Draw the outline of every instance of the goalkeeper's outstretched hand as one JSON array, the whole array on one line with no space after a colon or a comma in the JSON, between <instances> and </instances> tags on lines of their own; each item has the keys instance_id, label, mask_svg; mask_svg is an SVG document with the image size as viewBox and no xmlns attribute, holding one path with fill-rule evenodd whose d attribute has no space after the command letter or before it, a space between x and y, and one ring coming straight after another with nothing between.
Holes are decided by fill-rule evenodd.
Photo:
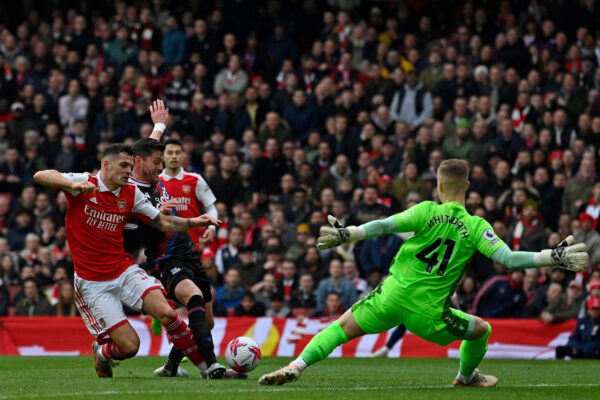
<instances>
[{"instance_id":1,"label":"goalkeeper's outstretched hand","mask_svg":"<svg viewBox=\"0 0 600 400\"><path fill-rule=\"evenodd\" d=\"M549 252L552 260L553 264L576 272L581 272L589 264L589 256L586 250L586 243L580 243L574 244L574 237L570 235L559 243L556 248L544 251Z\"/></svg>"},{"instance_id":2,"label":"goalkeeper's outstretched hand","mask_svg":"<svg viewBox=\"0 0 600 400\"><path fill-rule=\"evenodd\" d=\"M351 236L350 231L341 224L336 218L331 215L328 216L328 221L331 226L325 226L321 227L320 232L321 236L317 239L317 247L319 250L323 250L332 248L349 241Z\"/></svg>"}]
</instances>

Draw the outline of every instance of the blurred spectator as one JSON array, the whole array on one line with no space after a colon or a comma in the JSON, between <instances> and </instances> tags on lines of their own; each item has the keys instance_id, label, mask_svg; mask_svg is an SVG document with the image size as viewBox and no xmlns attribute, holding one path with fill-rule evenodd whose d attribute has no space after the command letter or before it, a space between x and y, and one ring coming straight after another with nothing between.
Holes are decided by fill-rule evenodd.
<instances>
[{"instance_id":1,"label":"blurred spectator","mask_svg":"<svg viewBox=\"0 0 600 400\"><path fill-rule=\"evenodd\" d=\"M291 296L292 292L298 288L298 277L296 273L296 267L293 261L284 260L282 264L282 275L277 285L277 292L282 293L285 301L289 303Z\"/></svg>"},{"instance_id":2,"label":"blurred spectator","mask_svg":"<svg viewBox=\"0 0 600 400\"><path fill-rule=\"evenodd\" d=\"M271 111L266 114L264 122L259 126L258 133L258 142L261 147L265 147L269 138L274 138L280 147L283 143L292 139L292 129L286 120L281 119L278 113Z\"/></svg>"},{"instance_id":3,"label":"blurred spectator","mask_svg":"<svg viewBox=\"0 0 600 400\"><path fill-rule=\"evenodd\" d=\"M552 281L548 284L540 287L536 292L536 294L532 301L528 304L524 312L523 316L529 318L537 318L541 316L542 311L548 307L550 303L556 300L559 300L563 293L563 288L559 282L555 281Z\"/></svg>"},{"instance_id":4,"label":"blurred spectator","mask_svg":"<svg viewBox=\"0 0 600 400\"><path fill-rule=\"evenodd\" d=\"M45 296L41 293L38 281L34 278L26 278L23 282L23 288L25 296L16 306L15 316L39 316L52 315L52 308Z\"/></svg>"},{"instance_id":5,"label":"blurred spectator","mask_svg":"<svg viewBox=\"0 0 600 400\"><path fill-rule=\"evenodd\" d=\"M185 77L185 71L181 65L175 65L171 70L173 79L165 86L164 97L165 104L169 109L170 114L172 115L175 122L179 122L190 108L190 102L195 89L195 86L193 82Z\"/></svg>"},{"instance_id":6,"label":"blurred spectator","mask_svg":"<svg viewBox=\"0 0 600 400\"><path fill-rule=\"evenodd\" d=\"M420 194L422 199L427 197L427 190L424 182L417 178L418 172L417 167L415 163L410 162L404 165L402 174L394 180L394 195L401 203L403 209L407 208L405 203L408 192L416 192Z\"/></svg>"},{"instance_id":7,"label":"blurred spectator","mask_svg":"<svg viewBox=\"0 0 600 400\"><path fill-rule=\"evenodd\" d=\"M58 316L78 316L79 314L78 310L75 303L74 288L70 281L62 280L58 285L58 294L59 292L58 302L52 306L52 310L51 314Z\"/></svg>"},{"instance_id":8,"label":"blurred spectator","mask_svg":"<svg viewBox=\"0 0 600 400\"><path fill-rule=\"evenodd\" d=\"M556 351L556 359L562 359L566 356L574 358L597 358L600 351L600 299L596 298L590 298L587 303L587 315L578 320L573 333L569 338L567 346L557 346Z\"/></svg>"},{"instance_id":9,"label":"blurred spectator","mask_svg":"<svg viewBox=\"0 0 600 400\"><path fill-rule=\"evenodd\" d=\"M398 88L394 94L390 107L390 118L395 121L402 121L406 122L411 130L419 127L433 115L433 103L431 94L419 80L419 75L417 70L414 68L408 73L406 83ZM430 83L436 79L432 77Z\"/></svg>"},{"instance_id":10,"label":"blurred spectator","mask_svg":"<svg viewBox=\"0 0 600 400\"><path fill-rule=\"evenodd\" d=\"M59 98L59 104L58 108L60 121L64 129L64 132L68 134L72 134L74 125L76 120L82 119L86 118L89 107L89 101L86 96L81 93L80 82L76 79L69 80L67 94Z\"/></svg>"},{"instance_id":11,"label":"blurred spectator","mask_svg":"<svg viewBox=\"0 0 600 400\"><path fill-rule=\"evenodd\" d=\"M522 288L525 275L523 269L513 269L508 274L496 276L491 279L484 284L479 291L473 302L473 308L471 312L479 316L486 318L520 318L526 301L526 295Z\"/></svg>"},{"instance_id":12,"label":"blurred spectator","mask_svg":"<svg viewBox=\"0 0 600 400\"><path fill-rule=\"evenodd\" d=\"M357 298L357 294L352 282L347 279L343 276L343 269L342 262L336 259L332 259L329 265L329 277L322 280L319 284L317 290L317 311L322 311L325 309L326 305L327 294L332 291L338 292L340 296L343 310L350 308Z\"/></svg>"},{"instance_id":13,"label":"blurred spectator","mask_svg":"<svg viewBox=\"0 0 600 400\"><path fill-rule=\"evenodd\" d=\"M251 289L252 292L255 293L256 300L262 303L265 307L265 309L268 309L270 305L270 298L272 294L277 292L277 282L275 276L271 273L265 273L261 281L255 284Z\"/></svg>"},{"instance_id":14,"label":"blurred spectator","mask_svg":"<svg viewBox=\"0 0 600 400\"><path fill-rule=\"evenodd\" d=\"M372 187L366 187L360 203L351 208L348 218L348 224L357 226L380 218L384 216L388 216L390 212L386 207L377 202L378 198L377 188Z\"/></svg>"},{"instance_id":15,"label":"blurred spectator","mask_svg":"<svg viewBox=\"0 0 600 400\"><path fill-rule=\"evenodd\" d=\"M256 282L260 267L253 261L254 255L253 248L249 246L241 246L238 252L238 256L239 262L232 267L237 269L240 275L240 283L244 288L248 289L253 286Z\"/></svg>"},{"instance_id":16,"label":"blurred spectator","mask_svg":"<svg viewBox=\"0 0 600 400\"><path fill-rule=\"evenodd\" d=\"M551 301L547 307L541 312L540 319L545 323L559 323L569 319L577 318L580 307L584 299L582 284L579 280L575 279L569 283L566 293Z\"/></svg>"},{"instance_id":17,"label":"blurred spectator","mask_svg":"<svg viewBox=\"0 0 600 400\"><path fill-rule=\"evenodd\" d=\"M313 208L309 201L308 194L306 190L302 188L297 188L294 192L292 198L284 209L285 216L287 221L293 224L300 224L305 223L309 221L309 217L313 210Z\"/></svg>"},{"instance_id":18,"label":"blurred spectator","mask_svg":"<svg viewBox=\"0 0 600 400\"><path fill-rule=\"evenodd\" d=\"M578 214L578 210L590 197L593 190L593 186L598 179L595 170L595 163L590 157L586 157L582 161L577 174L568 180L565 187L562 204L562 211L569 213L574 219Z\"/></svg>"},{"instance_id":19,"label":"blurred spectator","mask_svg":"<svg viewBox=\"0 0 600 400\"><path fill-rule=\"evenodd\" d=\"M16 197L18 197L23 187L31 181L32 179L31 175L19 158L19 150L13 147L11 147L6 150L4 162L0 164L0 193L6 193Z\"/></svg>"},{"instance_id":20,"label":"blurred spectator","mask_svg":"<svg viewBox=\"0 0 600 400\"><path fill-rule=\"evenodd\" d=\"M228 234L228 243L219 249L215 258L215 262L217 269L220 274L224 274L236 264L239 262L239 258L238 253L243 241L242 230L240 226L230 226Z\"/></svg>"},{"instance_id":21,"label":"blurred spectator","mask_svg":"<svg viewBox=\"0 0 600 400\"><path fill-rule=\"evenodd\" d=\"M309 238L311 233L308 225L304 223L299 223L296 229L296 243L289 247L285 254L285 258L294 261L296 261L301 258L305 254L306 250L306 243Z\"/></svg>"},{"instance_id":22,"label":"blurred spectator","mask_svg":"<svg viewBox=\"0 0 600 400\"><path fill-rule=\"evenodd\" d=\"M284 300L283 293L275 292L270 295L270 302L269 307L266 313L266 317L275 317L284 318L291 317L292 315L291 311L287 304L286 304Z\"/></svg>"},{"instance_id":23,"label":"blurred spectator","mask_svg":"<svg viewBox=\"0 0 600 400\"><path fill-rule=\"evenodd\" d=\"M15 224L11 227L6 235L6 238L11 251L19 251L23 249L25 245L25 239L28 234L33 232L33 220L31 212L27 209L21 209L16 213L15 220Z\"/></svg>"},{"instance_id":24,"label":"blurred spectator","mask_svg":"<svg viewBox=\"0 0 600 400\"><path fill-rule=\"evenodd\" d=\"M362 297L365 293L367 289L367 281L363 279L359 276L359 272L355 260L345 260L343 263L343 271L344 277L352 283L356 291L358 297Z\"/></svg>"},{"instance_id":25,"label":"blurred spectator","mask_svg":"<svg viewBox=\"0 0 600 400\"><path fill-rule=\"evenodd\" d=\"M265 307L261 302L257 302L254 295L250 292L245 292L242 297L239 305L235 307L234 316L240 316L259 317L265 315Z\"/></svg>"},{"instance_id":26,"label":"blurred spectator","mask_svg":"<svg viewBox=\"0 0 600 400\"><path fill-rule=\"evenodd\" d=\"M344 309L342 305L342 297L339 292L333 291L329 291L326 295L324 308L316 310L311 316L314 317L326 317L332 319L336 319L340 317L343 313Z\"/></svg>"},{"instance_id":27,"label":"blurred spectator","mask_svg":"<svg viewBox=\"0 0 600 400\"><path fill-rule=\"evenodd\" d=\"M293 291L292 291L289 303L292 309L297 308L310 309L314 309L316 305L315 283L312 274L305 272L300 275L298 287Z\"/></svg>"},{"instance_id":28,"label":"blurred spectator","mask_svg":"<svg viewBox=\"0 0 600 400\"><path fill-rule=\"evenodd\" d=\"M472 309L473 304L477 291L477 287L475 286L475 282L473 278L469 276L465 276L461 282L456 292L456 295L453 299L453 304L458 308L463 311L468 312Z\"/></svg>"},{"instance_id":29,"label":"blurred spectator","mask_svg":"<svg viewBox=\"0 0 600 400\"><path fill-rule=\"evenodd\" d=\"M515 251L537 251L545 246L547 240L547 236L544 224L538 218L538 207L536 202L532 200L527 200L522 205L521 218L512 223L508 228L506 242Z\"/></svg>"},{"instance_id":30,"label":"blurred spectator","mask_svg":"<svg viewBox=\"0 0 600 400\"><path fill-rule=\"evenodd\" d=\"M186 45L186 38L183 32L179 29L176 18L174 16L170 16L166 19L165 30L162 41L162 52L165 62L169 67L183 62Z\"/></svg>"},{"instance_id":31,"label":"blurred spectator","mask_svg":"<svg viewBox=\"0 0 600 400\"><path fill-rule=\"evenodd\" d=\"M585 243L587 247L587 251L590 257L590 265L600 265L600 234L594 228L594 218L590 215L586 213L581 213L579 216L579 228L574 232L574 236L576 243Z\"/></svg>"},{"instance_id":32,"label":"blurred spectator","mask_svg":"<svg viewBox=\"0 0 600 400\"><path fill-rule=\"evenodd\" d=\"M245 291L243 287L240 284L240 273L235 269L230 269L224 276L224 285L216 291L216 297L217 301L228 309L233 309L239 305L241 301L241 298Z\"/></svg>"},{"instance_id":33,"label":"blurred spectator","mask_svg":"<svg viewBox=\"0 0 600 400\"><path fill-rule=\"evenodd\" d=\"M307 103L307 97L303 89L296 89L293 94L292 103L283 110L283 116L292 128L294 141L304 143L308 136L309 132L317 127L316 110L312 104Z\"/></svg>"},{"instance_id":34,"label":"blurred spectator","mask_svg":"<svg viewBox=\"0 0 600 400\"><path fill-rule=\"evenodd\" d=\"M241 69L240 60L237 55L232 55L229 59L226 69L224 69L216 76L214 86L214 93L218 96L223 92L241 94L245 91L249 81L247 73Z\"/></svg>"}]
</instances>

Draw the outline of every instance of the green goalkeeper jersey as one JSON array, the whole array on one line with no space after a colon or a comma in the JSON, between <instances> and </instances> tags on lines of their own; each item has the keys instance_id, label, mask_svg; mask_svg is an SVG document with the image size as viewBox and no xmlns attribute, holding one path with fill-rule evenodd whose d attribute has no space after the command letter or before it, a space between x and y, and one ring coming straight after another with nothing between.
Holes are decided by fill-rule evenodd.
<instances>
[{"instance_id":1,"label":"green goalkeeper jersey","mask_svg":"<svg viewBox=\"0 0 600 400\"><path fill-rule=\"evenodd\" d=\"M457 202L452 202L441 204L425 201L399 214L394 215L399 232L416 232L402 246L394 258L390 271L391 277L397 281L400 293L395 297L402 306L416 313L433 318L441 318L442 313L450 304L450 300L469 260L477 249L488 258L501 246L505 243L497 237L490 224L480 217L470 215L462 205Z\"/></svg>"}]
</instances>

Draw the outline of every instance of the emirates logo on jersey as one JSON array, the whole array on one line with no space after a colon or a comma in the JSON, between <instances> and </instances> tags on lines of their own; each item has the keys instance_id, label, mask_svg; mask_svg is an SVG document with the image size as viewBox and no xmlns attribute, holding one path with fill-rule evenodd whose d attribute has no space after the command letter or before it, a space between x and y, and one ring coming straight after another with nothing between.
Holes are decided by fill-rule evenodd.
<instances>
[{"instance_id":1,"label":"emirates logo on jersey","mask_svg":"<svg viewBox=\"0 0 600 400\"><path fill-rule=\"evenodd\" d=\"M117 203L117 208L121 211L122 211L126 210L127 206L127 204L126 200L118 200Z\"/></svg>"},{"instance_id":2,"label":"emirates logo on jersey","mask_svg":"<svg viewBox=\"0 0 600 400\"><path fill-rule=\"evenodd\" d=\"M183 192L187 194L190 193L191 187L188 185L182 185L182 188Z\"/></svg>"}]
</instances>

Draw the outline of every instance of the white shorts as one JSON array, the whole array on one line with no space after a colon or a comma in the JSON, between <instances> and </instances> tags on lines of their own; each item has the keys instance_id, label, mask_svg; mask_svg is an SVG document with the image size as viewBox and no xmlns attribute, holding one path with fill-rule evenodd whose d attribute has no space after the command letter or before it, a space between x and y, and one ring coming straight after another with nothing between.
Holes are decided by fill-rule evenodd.
<instances>
[{"instance_id":1,"label":"white shorts","mask_svg":"<svg viewBox=\"0 0 600 400\"><path fill-rule=\"evenodd\" d=\"M103 337L127 321L122 304L141 312L144 298L148 292L154 289L160 289L164 292L161 282L149 275L137 265L132 265L115 279L107 281L91 281L83 279L75 274L74 280L76 305L90 333L96 338Z\"/></svg>"}]
</instances>

